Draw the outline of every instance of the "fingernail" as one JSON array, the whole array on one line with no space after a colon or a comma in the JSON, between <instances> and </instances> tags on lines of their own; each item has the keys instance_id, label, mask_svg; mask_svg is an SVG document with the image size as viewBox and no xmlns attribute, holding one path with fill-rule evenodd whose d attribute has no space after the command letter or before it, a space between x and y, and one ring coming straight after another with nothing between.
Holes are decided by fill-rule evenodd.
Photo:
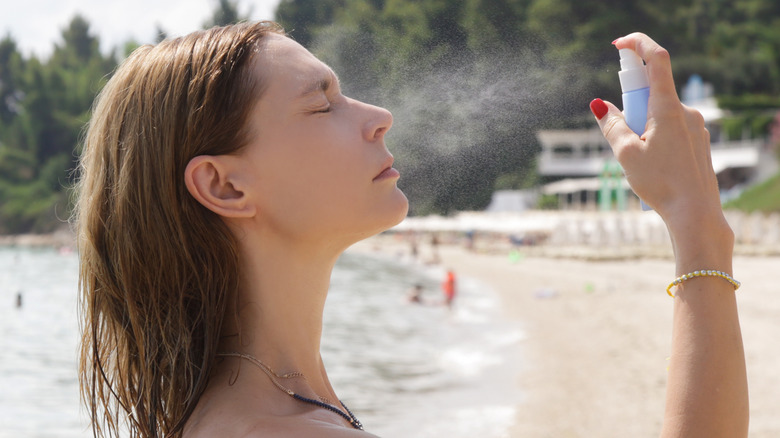
<instances>
[{"instance_id":1,"label":"fingernail","mask_svg":"<svg viewBox=\"0 0 780 438\"><path fill-rule=\"evenodd\" d=\"M608 108L606 104L601 99L597 98L590 102L590 108L592 112L597 119L597 120L601 120L608 112Z\"/></svg>"},{"instance_id":2,"label":"fingernail","mask_svg":"<svg viewBox=\"0 0 780 438\"><path fill-rule=\"evenodd\" d=\"M616 38L618 39L613 40L611 44L613 45L617 44L615 43L621 38Z\"/></svg>"}]
</instances>

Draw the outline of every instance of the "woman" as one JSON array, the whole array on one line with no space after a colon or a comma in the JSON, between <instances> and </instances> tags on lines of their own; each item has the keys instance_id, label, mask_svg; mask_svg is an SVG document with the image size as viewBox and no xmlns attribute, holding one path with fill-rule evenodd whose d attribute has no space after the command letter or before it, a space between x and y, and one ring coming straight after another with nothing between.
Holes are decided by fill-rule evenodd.
<instances>
[{"instance_id":1,"label":"woman","mask_svg":"<svg viewBox=\"0 0 780 438\"><path fill-rule=\"evenodd\" d=\"M246 23L205 31L137 50L125 61L99 95L84 146L76 217L79 231L83 325L81 384L97 435L116 435L124 423L134 436L237 436L330 437L369 436L332 388L319 353L323 308L332 269L339 255L353 243L397 224L407 213L407 200L395 185L399 175L383 140L393 121L388 111L342 96L336 74L271 23ZM717 188L706 162L707 133L675 97L665 53L642 34L620 39L618 45L638 48L652 66L651 118L645 140L627 134L619 112L612 105L594 103L599 119L639 194L665 218L675 239L679 271L704 265L730 272L731 235L717 204ZM677 290L676 324L685 326L676 337L664 434L668 436L692 436L690 430L744 435L747 402L744 369L733 291L714 278L695 278ZM648 175L664 167L670 157L696 168L670 174L666 190L647 183ZM702 233L690 233L693 223Z\"/></svg>"}]
</instances>

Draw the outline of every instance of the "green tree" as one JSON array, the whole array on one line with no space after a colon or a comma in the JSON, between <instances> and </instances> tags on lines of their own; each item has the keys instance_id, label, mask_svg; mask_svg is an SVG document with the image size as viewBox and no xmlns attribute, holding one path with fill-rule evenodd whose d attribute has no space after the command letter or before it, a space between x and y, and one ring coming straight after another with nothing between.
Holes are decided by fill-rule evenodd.
<instances>
[{"instance_id":1,"label":"green tree","mask_svg":"<svg viewBox=\"0 0 780 438\"><path fill-rule=\"evenodd\" d=\"M44 62L34 57L24 60L15 50L13 42L8 38L0 43L0 59L4 61L0 69L1 93L6 97L0 107L0 159L3 170L0 174L0 231L11 232L48 231L60 225L58 217L68 217L66 187L70 186L70 175L75 163L79 133L88 119L92 101L105 82L106 76L117 65L113 56L103 56L99 50L99 41L90 31L88 22L77 14L62 32L62 41L56 45L50 58Z\"/></svg>"},{"instance_id":2,"label":"green tree","mask_svg":"<svg viewBox=\"0 0 780 438\"><path fill-rule=\"evenodd\" d=\"M17 115L20 109L19 104L23 97L22 84L24 68L24 62L20 52L18 50L15 41L8 35L0 41L0 141L2 141L2 131L3 126L10 123Z\"/></svg>"},{"instance_id":3,"label":"green tree","mask_svg":"<svg viewBox=\"0 0 780 438\"><path fill-rule=\"evenodd\" d=\"M238 1L224 0L217 0L217 5L210 18L203 24L203 28L206 29L216 26L223 26L247 20L251 12L247 14L242 14L239 12Z\"/></svg>"},{"instance_id":4,"label":"green tree","mask_svg":"<svg viewBox=\"0 0 780 438\"><path fill-rule=\"evenodd\" d=\"M346 6L347 0L281 0L276 10L275 15L276 21L280 23L290 35L294 39L305 47L309 47L312 42L315 33L321 28L333 23L337 11L342 10ZM370 7L371 2L365 2L366 5Z\"/></svg>"},{"instance_id":5,"label":"green tree","mask_svg":"<svg viewBox=\"0 0 780 438\"><path fill-rule=\"evenodd\" d=\"M676 60L675 71L687 76L692 73L698 73L707 81L713 83L716 93L726 96L738 96L746 94L780 96L780 3L773 0L748 0L737 2L714 2L710 0L690 0L678 7L676 16L683 30L681 48L687 55Z\"/></svg>"}]
</instances>

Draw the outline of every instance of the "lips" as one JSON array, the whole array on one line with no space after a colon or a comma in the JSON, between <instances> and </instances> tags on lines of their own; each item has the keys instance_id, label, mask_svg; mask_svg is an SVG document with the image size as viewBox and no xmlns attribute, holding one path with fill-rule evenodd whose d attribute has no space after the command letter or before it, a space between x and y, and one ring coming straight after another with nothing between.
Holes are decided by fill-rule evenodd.
<instances>
[{"instance_id":1,"label":"lips","mask_svg":"<svg viewBox=\"0 0 780 438\"><path fill-rule=\"evenodd\" d=\"M400 173L394 168L390 167L385 169L378 175L374 178L374 181L376 181L388 178L395 178L400 177Z\"/></svg>"},{"instance_id":2,"label":"lips","mask_svg":"<svg viewBox=\"0 0 780 438\"><path fill-rule=\"evenodd\" d=\"M397 178L401 176L398 170L392 167L393 162L393 158L389 157L380 173L374 177L373 181L377 181L382 180L389 178Z\"/></svg>"}]
</instances>

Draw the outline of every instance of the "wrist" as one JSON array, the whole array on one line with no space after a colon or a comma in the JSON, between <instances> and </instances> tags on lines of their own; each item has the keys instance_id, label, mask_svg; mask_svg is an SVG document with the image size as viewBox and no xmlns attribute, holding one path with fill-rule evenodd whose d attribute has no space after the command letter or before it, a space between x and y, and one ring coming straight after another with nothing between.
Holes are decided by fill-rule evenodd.
<instances>
[{"instance_id":1,"label":"wrist","mask_svg":"<svg viewBox=\"0 0 780 438\"><path fill-rule=\"evenodd\" d=\"M734 233L720 210L711 214L697 216L687 215L680 220L667 222L676 261L676 275L682 275L693 271L705 269L712 270L719 270L733 275L732 264L734 241Z\"/></svg>"}]
</instances>

